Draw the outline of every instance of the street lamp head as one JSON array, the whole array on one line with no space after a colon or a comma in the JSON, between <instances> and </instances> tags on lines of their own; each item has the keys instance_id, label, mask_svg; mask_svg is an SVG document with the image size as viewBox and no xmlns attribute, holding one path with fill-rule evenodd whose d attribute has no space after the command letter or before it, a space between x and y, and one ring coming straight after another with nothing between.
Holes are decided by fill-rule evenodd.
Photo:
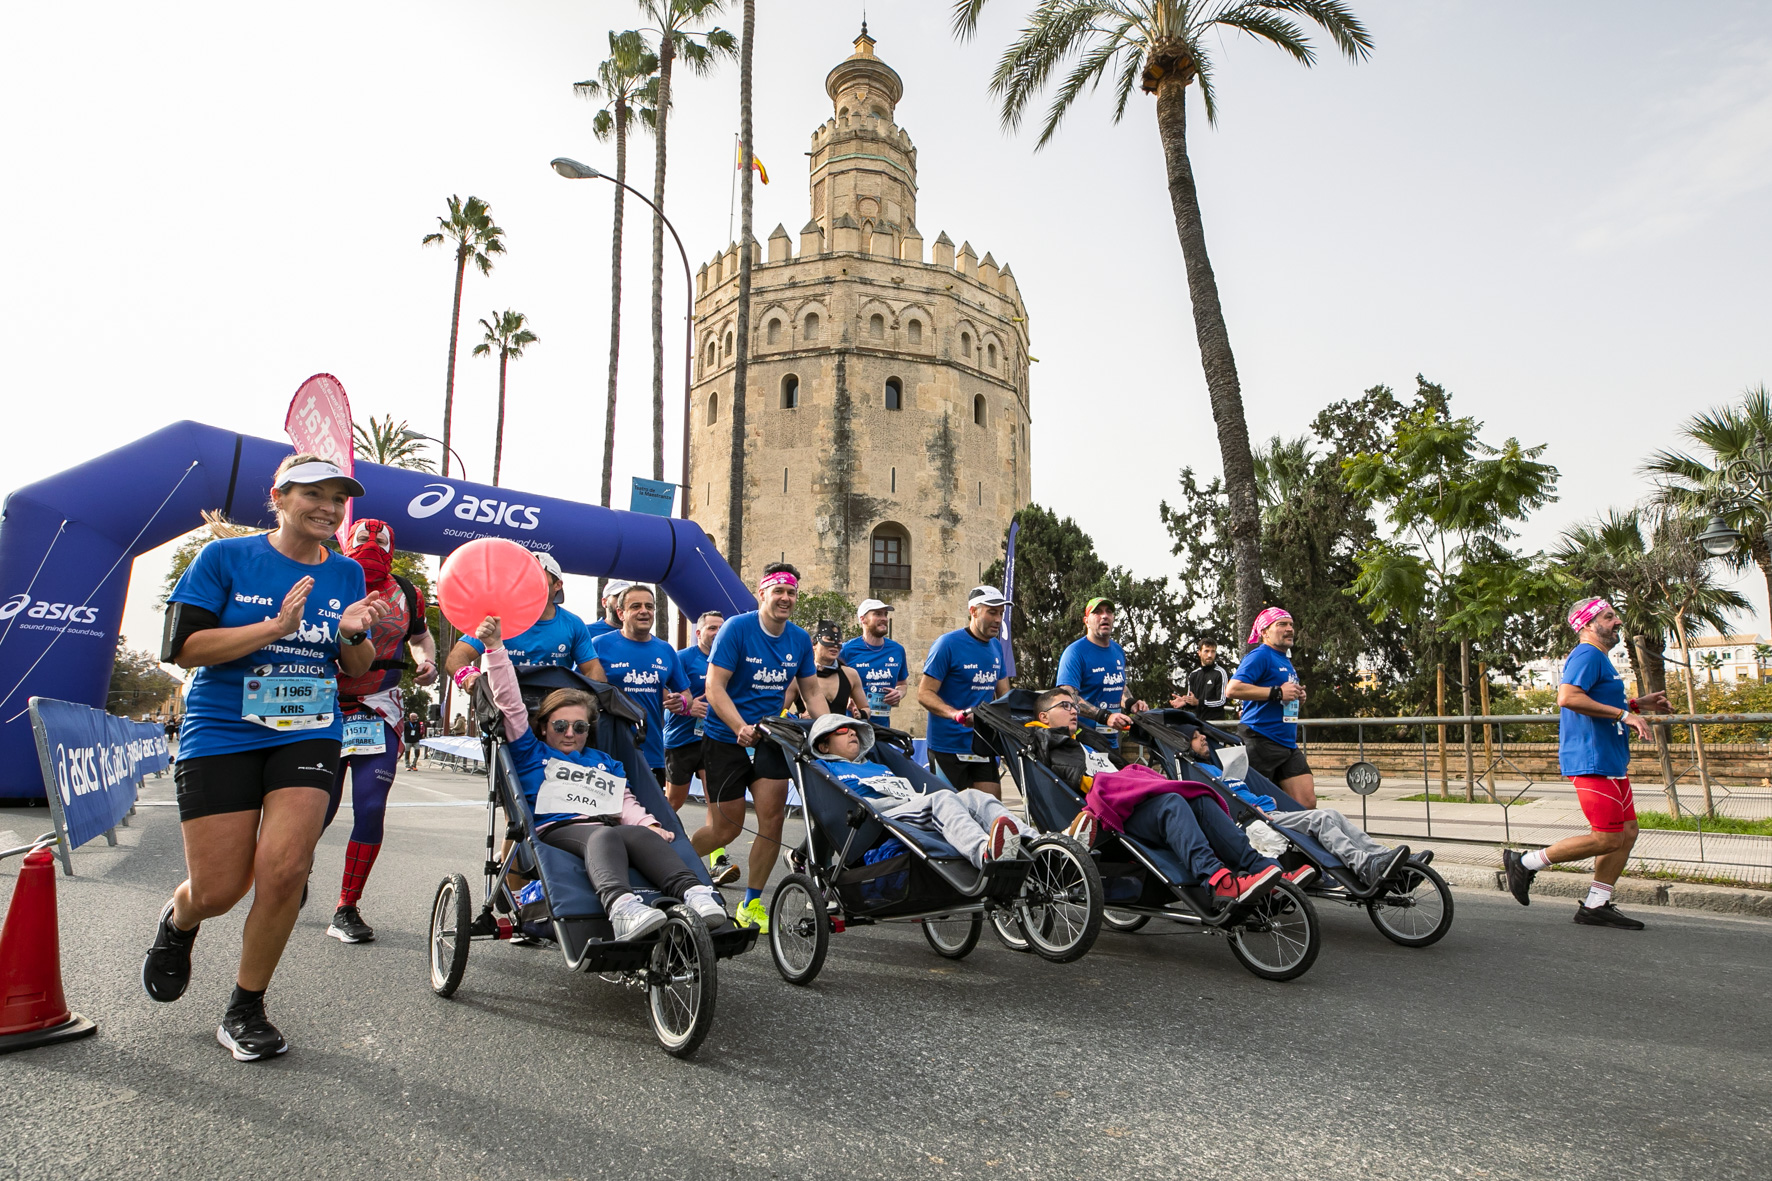
<instances>
[{"instance_id":1,"label":"street lamp head","mask_svg":"<svg viewBox=\"0 0 1772 1181\"><path fill-rule=\"evenodd\" d=\"M429 436L410 428L405 428L400 433L400 438L404 441L412 442L429 439Z\"/></svg>"},{"instance_id":2,"label":"street lamp head","mask_svg":"<svg viewBox=\"0 0 1772 1181\"><path fill-rule=\"evenodd\" d=\"M1733 552L1740 540L1741 534L1727 523L1721 514L1714 515L1703 532L1698 534L1696 539L1706 554L1711 557L1723 557Z\"/></svg>"},{"instance_id":3,"label":"street lamp head","mask_svg":"<svg viewBox=\"0 0 1772 1181\"><path fill-rule=\"evenodd\" d=\"M568 179L594 179L601 178L602 174L589 166L566 157L560 157L551 160L551 167L561 176Z\"/></svg>"}]
</instances>

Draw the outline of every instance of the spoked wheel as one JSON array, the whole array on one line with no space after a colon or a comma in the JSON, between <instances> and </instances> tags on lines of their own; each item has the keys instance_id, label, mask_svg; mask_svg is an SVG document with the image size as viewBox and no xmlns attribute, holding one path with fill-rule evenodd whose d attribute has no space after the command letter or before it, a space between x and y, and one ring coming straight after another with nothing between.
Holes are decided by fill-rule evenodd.
<instances>
[{"instance_id":1,"label":"spoked wheel","mask_svg":"<svg viewBox=\"0 0 1772 1181\"><path fill-rule=\"evenodd\" d=\"M1096 865L1081 845L1067 835L1042 836L1029 850L1034 862L1022 890L1021 926L1035 953L1053 962L1070 962L1084 955L1094 943L1102 924L1104 888Z\"/></svg>"},{"instance_id":2,"label":"spoked wheel","mask_svg":"<svg viewBox=\"0 0 1772 1181\"><path fill-rule=\"evenodd\" d=\"M1033 949L1024 931L1016 910L1008 907L995 907L990 912L990 926L997 939L1007 948L1015 952L1026 953Z\"/></svg>"},{"instance_id":3,"label":"spoked wheel","mask_svg":"<svg viewBox=\"0 0 1772 1181\"><path fill-rule=\"evenodd\" d=\"M983 926L983 914L976 912L972 913L924 918L921 923L924 935L931 948L946 959L961 959L971 953L981 937Z\"/></svg>"},{"instance_id":4,"label":"spoked wheel","mask_svg":"<svg viewBox=\"0 0 1772 1181\"><path fill-rule=\"evenodd\" d=\"M430 945L430 981L434 992L441 997L452 997L462 980L471 943L470 930L472 919L470 890L464 875L457 873L444 878L440 884L433 904Z\"/></svg>"},{"instance_id":5,"label":"spoked wheel","mask_svg":"<svg viewBox=\"0 0 1772 1181\"><path fill-rule=\"evenodd\" d=\"M1227 930L1228 941L1233 954L1245 968L1261 978L1274 981L1289 981L1309 970L1320 949L1321 930L1313 905L1300 889L1288 881L1279 880L1241 925Z\"/></svg>"},{"instance_id":6,"label":"spoked wheel","mask_svg":"<svg viewBox=\"0 0 1772 1181\"><path fill-rule=\"evenodd\" d=\"M1450 928L1454 914L1453 900L1446 882L1431 867L1409 864L1394 874L1387 892L1367 903L1368 916L1381 934L1399 945L1417 948L1429 946L1443 937Z\"/></svg>"},{"instance_id":7,"label":"spoked wheel","mask_svg":"<svg viewBox=\"0 0 1772 1181\"><path fill-rule=\"evenodd\" d=\"M678 903L669 909L666 924L660 929L647 972L648 1013L655 1035L664 1050L673 1056L685 1057L693 1053L707 1035L714 1017L717 992L716 952L704 920L688 907Z\"/></svg>"},{"instance_id":8,"label":"spoked wheel","mask_svg":"<svg viewBox=\"0 0 1772 1181\"><path fill-rule=\"evenodd\" d=\"M1139 930L1150 921L1150 916L1115 910L1110 908L1103 911L1103 923L1112 930L1128 933Z\"/></svg>"},{"instance_id":9,"label":"spoked wheel","mask_svg":"<svg viewBox=\"0 0 1772 1181\"><path fill-rule=\"evenodd\" d=\"M802 874L790 874L777 886L770 909L769 941L773 958L782 977L791 984L802 986L809 984L819 973L828 951L830 927L822 892L811 878Z\"/></svg>"}]
</instances>

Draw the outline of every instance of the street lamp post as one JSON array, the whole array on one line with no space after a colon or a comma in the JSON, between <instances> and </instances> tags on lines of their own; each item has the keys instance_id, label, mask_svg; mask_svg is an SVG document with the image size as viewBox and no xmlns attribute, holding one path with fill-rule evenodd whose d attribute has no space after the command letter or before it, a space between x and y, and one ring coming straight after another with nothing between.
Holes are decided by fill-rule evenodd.
<instances>
[{"instance_id":1,"label":"street lamp post","mask_svg":"<svg viewBox=\"0 0 1772 1181\"><path fill-rule=\"evenodd\" d=\"M444 445L441 440L406 427L401 433L401 439L408 441L414 441L425 440L438 443L440 447ZM462 459L459 452L453 446L449 446L448 450L455 458L461 470L461 479L466 480L470 478L466 476L465 463Z\"/></svg>"}]
</instances>

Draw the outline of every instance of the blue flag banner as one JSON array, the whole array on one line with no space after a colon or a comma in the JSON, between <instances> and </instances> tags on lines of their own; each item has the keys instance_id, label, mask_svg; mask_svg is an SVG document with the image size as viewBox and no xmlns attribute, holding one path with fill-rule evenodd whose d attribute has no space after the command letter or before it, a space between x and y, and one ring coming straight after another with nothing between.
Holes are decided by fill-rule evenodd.
<instances>
[{"instance_id":1,"label":"blue flag banner","mask_svg":"<svg viewBox=\"0 0 1772 1181\"><path fill-rule=\"evenodd\" d=\"M658 516L669 517L673 515L677 484L635 477L632 481L630 511Z\"/></svg>"},{"instance_id":2,"label":"blue flag banner","mask_svg":"<svg viewBox=\"0 0 1772 1181\"><path fill-rule=\"evenodd\" d=\"M1000 636L1005 678L1013 678L1016 674L1011 633L1011 618L1013 610L1015 555L1015 544L1020 524L1012 521L1008 535L1005 564L1003 595L1011 601L1011 605L1005 608L1001 627Z\"/></svg>"},{"instance_id":3,"label":"blue flag banner","mask_svg":"<svg viewBox=\"0 0 1772 1181\"><path fill-rule=\"evenodd\" d=\"M171 763L163 726L122 718L88 706L49 698L31 697L28 702L46 791L62 846L60 850L65 871L72 874L70 852L98 836L107 835L133 809L143 774L167 771Z\"/></svg>"}]
</instances>

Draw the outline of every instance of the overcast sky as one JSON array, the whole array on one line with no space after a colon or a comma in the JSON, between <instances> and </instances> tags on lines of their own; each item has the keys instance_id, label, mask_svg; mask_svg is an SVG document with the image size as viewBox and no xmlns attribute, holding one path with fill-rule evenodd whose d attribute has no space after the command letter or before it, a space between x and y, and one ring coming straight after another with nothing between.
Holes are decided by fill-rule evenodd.
<instances>
[{"instance_id":1,"label":"overcast sky","mask_svg":"<svg viewBox=\"0 0 1772 1181\"><path fill-rule=\"evenodd\" d=\"M631 2L410 0L275 6L182 2L14 6L0 76L13 233L0 294L12 463L5 486L22 485L183 417L276 438L293 389L317 370L340 377L359 417L390 413L439 434L453 266L446 252L419 247L452 192L488 199L510 247L490 277L468 276L455 427L471 478L489 476L497 364L467 356L478 318L507 307L527 312L541 341L512 368L504 483L553 496L595 500L605 379L611 185L560 180L546 162L561 153L612 169L614 153L590 134L595 108L570 90L607 56L606 31L638 23ZM1405 391L1419 372L1446 385L1492 437L1548 444L1562 493L1526 530L1534 547L1583 517L1642 496L1642 457L1674 441L1678 420L1772 377L1772 8L1754 3L1354 1L1377 43L1364 65L1325 54L1313 70L1241 37L1215 40L1220 123L1210 129L1192 106L1190 147L1253 434L1298 433L1320 406L1381 382ZM920 227L1012 264L1031 313L1034 499L1078 519L1108 559L1146 575L1175 574L1156 510L1185 464L1212 475L1219 468L1150 100L1136 95L1118 127L1105 94L1085 100L1047 150L1000 130L987 73L1032 0L994 0L979 39L959 46L946 34L946 0L872 0L869 27L907 87L897 117L920 150ZM756 190L757 234L807 221L806 138L831 113L823 75L850 50L861 6L846 0L759 0L755 142L774 183ZM738 74L732 65L682 84L672 121L668 208L698 265L726 243ZM630 207L617 486L649 471L648 228ZM139 559L124 628L135 647L154 647L164 551ZM681 375L667 346L668 476L674 477ZM684 294L667 259L667 342L678 341ZM650 190L652 144L635 145L635 184ZM1743 630L1765 629L1763 583L1747 579L1759 613Z\"/></svg>"}]
</instances>

